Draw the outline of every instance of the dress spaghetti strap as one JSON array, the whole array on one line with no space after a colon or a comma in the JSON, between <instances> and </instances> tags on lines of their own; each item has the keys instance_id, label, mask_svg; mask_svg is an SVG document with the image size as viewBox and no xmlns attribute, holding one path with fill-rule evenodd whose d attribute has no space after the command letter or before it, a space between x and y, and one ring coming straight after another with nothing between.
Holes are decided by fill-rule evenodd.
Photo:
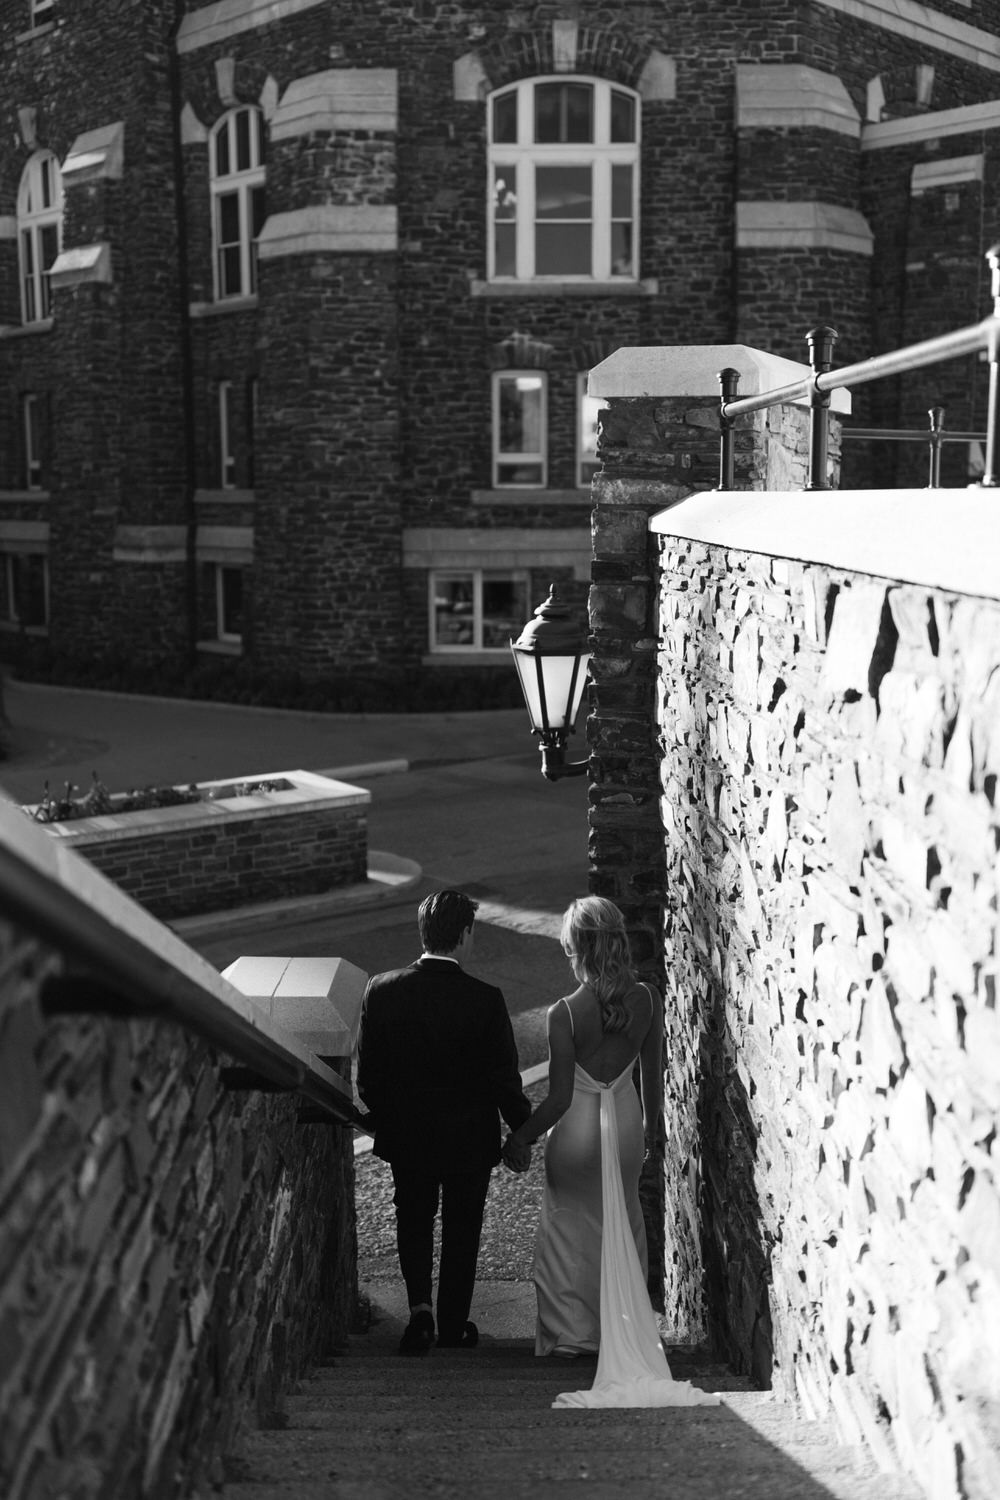
<instances>
[{"instance_id":1,"label":"dress spaghetti strap","mask_svg":"<svg viewBox=\"0 0 1000 1500\"><path fill-rule=\"evenodd\" d=\"M565 1006L570 1020L571 1034L575 1041L575 1027L572 1010L566 997L562 997L562 1002Z\"/></svg>"}]
</instances>

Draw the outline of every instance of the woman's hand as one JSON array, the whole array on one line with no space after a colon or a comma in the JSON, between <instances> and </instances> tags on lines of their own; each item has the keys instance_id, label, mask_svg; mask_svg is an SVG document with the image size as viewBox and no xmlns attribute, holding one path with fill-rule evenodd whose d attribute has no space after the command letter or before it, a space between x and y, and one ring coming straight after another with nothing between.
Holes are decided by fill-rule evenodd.
<instances>
[{"instance_id":1,"label":"woman's hand","mask_svg":"<svg viewBox=\"0 0 1000 1500\"><path fill-rule=\"evenodd\" d=\"M514 1139L513 1135L509 1135L503 1147L502 1156L503 1164L515 1173L523 1173L529 1169L531 1158L531 1147L527 1145L519 1145Z\"/></svg>"}]
</instances>

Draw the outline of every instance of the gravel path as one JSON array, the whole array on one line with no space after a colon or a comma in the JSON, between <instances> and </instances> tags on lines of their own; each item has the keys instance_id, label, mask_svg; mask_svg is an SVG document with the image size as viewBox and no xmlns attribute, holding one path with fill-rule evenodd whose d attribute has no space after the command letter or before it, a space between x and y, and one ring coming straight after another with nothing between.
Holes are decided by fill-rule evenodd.
<instances>
[{"instance_id":1,"label":"gravel path","mask_svg":"<svg viewBox=\"0 0 1000 1500\"><path fill-rule=\"evenodd\" d=\"M478 1267L478 1279L485 1281L526 1281L530 1279L535 1233L544 1181L542 1144L533 1149L531 1166L525 1174L515 1174L500 1166L494 1171L486 1206ZM369 1152L355 1159L359 1282L398 1281L399 1273L395 1242L395 1216L392 1204L392 1184L389 1166ZM525 1090L530 1101L535 1106L548 1090L545 1080Z\"/></svg>"}]
</instances>

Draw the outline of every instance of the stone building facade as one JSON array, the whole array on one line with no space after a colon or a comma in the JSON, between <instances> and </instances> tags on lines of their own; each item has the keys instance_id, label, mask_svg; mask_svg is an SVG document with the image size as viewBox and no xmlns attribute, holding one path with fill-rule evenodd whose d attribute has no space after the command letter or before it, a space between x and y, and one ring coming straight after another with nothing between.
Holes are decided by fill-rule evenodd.
<instances>
[{"instance_id":1,"label":"stone building facade","mask_svg":"<svg viewBox=\"0 0 1000 1500\"><path fill-rule=\"evenodd\" d=\"M588 578L595 407L582 395L586 371L620 346L742 341L801 358L805 330L821 321L838 327L837 363L975 320L985 311L982 254L999 229L1000 4L811 0L748 17L745 5L532 0L517 5L270 0L0 0L0 656L64 672L123 663L149 683L198 661L228 678L451 677L474 668L509 673L507 644L553 581L582 603ZM892 383L858 413L880 423L922 426L936 401L954 430L984 426L983 400L959 369ZM845 484L862 483L875 463L895 482L923 472L920 448L855 446L845 458ZM971 450L954 445L946 459L964 483Z\"/></svg>"}]
</instances>

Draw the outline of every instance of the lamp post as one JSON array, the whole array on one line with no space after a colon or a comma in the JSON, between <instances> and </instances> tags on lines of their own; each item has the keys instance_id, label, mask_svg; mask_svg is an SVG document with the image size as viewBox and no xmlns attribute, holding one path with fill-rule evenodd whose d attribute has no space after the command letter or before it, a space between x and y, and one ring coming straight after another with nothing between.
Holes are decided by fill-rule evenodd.
<instances>
[{"instance_id":1,"label":"lamp post","mask_svg":"<svg viewBox=\"0 0 1000 1500\"><path fill-rule=\"evenodd\" d=\"M551 781L587 773L590 761L566 762L566 737L572 732L586 682L590 656L585 639L567 607L557 600L555 586L551 585L548 597L525 626L517 640L510 643L534 734L538 736L542 758L541 773Z\"/></svg>"}]
</instances>

